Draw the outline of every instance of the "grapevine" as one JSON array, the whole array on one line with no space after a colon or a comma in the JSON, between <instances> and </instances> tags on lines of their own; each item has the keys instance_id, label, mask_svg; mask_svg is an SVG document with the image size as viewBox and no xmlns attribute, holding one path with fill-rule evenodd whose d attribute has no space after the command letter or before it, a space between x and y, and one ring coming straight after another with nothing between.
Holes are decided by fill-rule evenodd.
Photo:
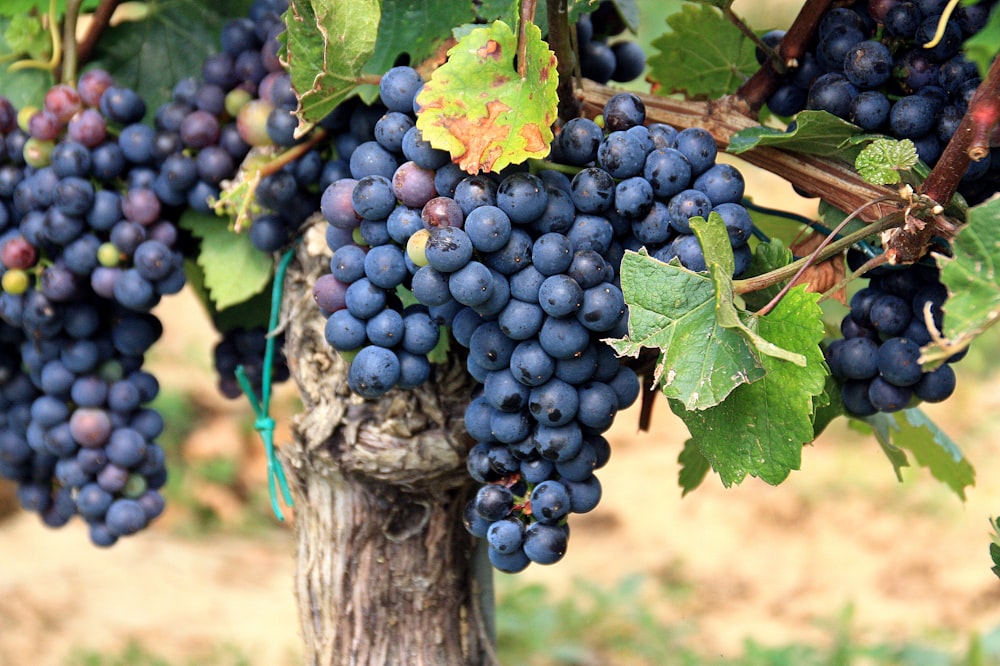
<instances>
[{"instance_id":1,"label":"grapevine","mask_svg":"<svg viewBox=\"0 0 1000 666\"><path fill-rule=\"evenodd\" d=\"M154 307L189 284L221 334L211 351L224 396L269 395L271 381L296 380L305 408L281 457L295 492L300 551L317 567L300 574L304 632L323 661L378 653L349 643L366 619L344 612L344 571L382 581L372 562L399 559L403 578L431 559L441 592L403 585L409 638L444 664L493 660L487 618L466 588L488 586L489 574L472 572L473 558L509 574L562 560L570 542L571 518L607 502L596 472L613 461L614 442L604 436L618 415L642 397L644 426L656 397L683 420L692 437L680 455L683 492L694 490L711 468L727 487L752 476L777 485L802 466L802 450L836 417L871 426L886 451L910 452L962 498L975 477L970 463L918 407L950 398L957 382L953 365L996 319L995 247L1000 65L980 44L1000 29L992 0L956 7L942 0L870 0L844 4L807 0L792 25L764 32L747 25L726 1L685 6L647 54L632 38L640 17L635 2L449 3L407 16L400 3L254 0L241 9L197 9L217 24L218 38L166 86L122 81L128 69L104 52L117 2L85 3L90 27L77 42L81 2L30 3L28 16L47 38L15 44L9 76L37 75L35 97L1 78L0 112L0 475L17 483L20 503L55 528L79 516L102 548L145 528L164 511L165 455L156 440L169 425L149 406L160 387L143 362L162 330ZM823 200L809 245L769 235L739 167L717 157L725 150ZM442 653L415 638L432 594L463 598L450 622L472 622ZM338 522L358 526L329 543L314 530ZM268 315L273 285L285 287L278 326ZM295 255L289 278L275 276L276 259ZM705 30L718 39L710 53L694 52ZM824 329L824 307L837 312L839 333ZM407 550L420 536L439 557ZM825 303L847 289L846 309ZM930 446L949 455L920 456ZM820 263L835 277L820 281Z\"/></svg>"}]
</instances>

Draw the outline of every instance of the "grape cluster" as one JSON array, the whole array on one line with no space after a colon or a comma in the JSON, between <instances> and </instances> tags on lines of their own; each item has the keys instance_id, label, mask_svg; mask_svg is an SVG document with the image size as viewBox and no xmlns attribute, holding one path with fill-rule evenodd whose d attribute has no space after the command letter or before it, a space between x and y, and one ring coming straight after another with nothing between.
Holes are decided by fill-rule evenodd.
<instances>
[{"instance_id":1,"label":"grape cluster","mask_svg":"<svg viewBox=\"0 0 1000 666\"><path fill-rule=\"evenodd\" d=\"M382 76L380 94L382 112L372 139L360 144L350 156L351 177L333 182L323 193L321 207L332 252L331 272L316 281L313 296L327 317L326 338L349 362L348 385L359 396L375 399L394 387L413 388L430 378L429 355L445 327L464 351L467 370L480 385L465 411L465 429L476 442L467 458L470 475L484 486L466 508L465 523L471 534L488 539L491 562L501 571L519 571L531 562L554 563L566 552L568 514L591 511L600 499L601 487L593 472L607 462L611 450L603 435L617 412L633 404L641 387L636 373L621 362L601 339L623 336L627 330L627 311L617 271L625 250L643 248L664 261L675 259L691 270L705 270L705 261L688 220L717 211L727 223L741 273L749 262L750 217L740 204L745 184L736 168L715 163L716 145L705 130L677 130L665 125L644 126L645 108L634 94L615 95L604 109L605 132L592 119L574 119L565 125L553 146L553 155L574 177L547 168L534 173L514 167L499 173L467 174L423 140L414 122L413 101L423 82L410 67L395 67Z\"/></svg>"},{"instance_id":2,"label":"grape cluster","mask_svg":"<svg viewBox=\"0 0 1000 666\"><path fill-rule=\"evenodd\" d=\"M152 188L163 201L207 213L225 185L236 177L240 165L254 149L276 167L265 169L253 192L248 238L257 249L269 253L285 249L299 234L299 228L319 207L319 194L331 182L350 173L345 159L330 159L320 150L336 143L342 155L349 154L350 124L368 128L375 122L366 111L352 115L353 104L345 104L321 124L324 141L283 160L280 153L294 148L310 137L295 138L297 101L289 76L277 56L280 35L285 28L281 17L287 8L287 0L255 0L246 17L230 20L222 28L219 52L205 59L200 77L185 78L173 87L171 100L157 108L154 127L138 123L122 130L133 159L162 166L160 174ZM254 391L261 393L264 329L252 326L223 331L214 355L220 393L233 399L242 395L234 374L236 366L243 364ZM275 356L271 381L280 382L289 378L283 355Z\"/></svg>"},{"instance_id":3,"label":"grape cluster","mask_svg":"<svg viewBox=\"0 0 1000 666\"><path fill-rule=\"evenodd\" d=\"M77 88L59 84L47 92L43 108L15 110L7 100L0 99L0 134L4 151L0 160L0 359L0 475L17 482L20 502L27 509L40 513L46 524L59 527L78 514L89 524L91 541L104 547L143 528L163 511L164 502L158 491L166 481L163 450L155 441L164 428L161 416L148 405L158 393L157 379L142 369L145 353L163 332L159 320L149 312L164 295L176 293L185 283L176 225L152 186L162 171L133 161L122 143L122 129L140 121L147 108L136 92L118 86L100 69L81 75Z\"/></svg>"},{"instance_id":4,"label":"grape cluster","mask_svg":"<svg viewBox=\"0 0 1000 666\"><path fill-rule=\"evenodd\" d=\"M850 414L861 417L881 412L895 412L920 401L940 402L948 398L955 388L956 376L950 364L965 355L962 351L934 370L924 371L919 362L922 347L932 341L931 330L940 331L943 321L942 307L947 297L947 289L940 283L938 268L928 265L916 264L908 267L885 271L871 278L868 285L855 293L850 302L850 311L841 322L842 338L833 341L826 349L826 358L832 374L840 384L844 406Z\"/></svg>"},{"instance_id":5,"label":"grape cluster","mask_svg":"<svg viewBox=\"0 0 1000 666\"><path fill-rule=\"evenodd\" d=\"M933 165L954 133L980 81L977 68L962 52L962 42L982 29L994 4L992 0L957 7L945 24L941 38L933 48L923 48L936 35L947 0L870 0L828 10L821 20L813 48L799 59L799 64L768 99L768 106L777 115L790 116L803 109L825 110L868 131L885 133L897 138L912 139L923 162ZM974 182L989 174L987 189L995 192L999 167L988 158L970 164L963 186L968 192L984 189ZM784 33L774 30L764 40L776 46Z\"/></svg>"},{"instance_id":6,"label":"grape cluster","mask_svg":"<svg viewBox=\"0 0 1000 666\"><path fill-rule=\"evenodd\" d=\"M609 45L609 41L624 33L626 28L613 1L603 0L592 14L584 14L580 16L575 27L582 76L602 84L612 81L619 82L629 82L639 77L645 69L645 55L640 45L631 39L618 39Z\"/></svg>"},{"instance_id":7,"label":"grape cluster","mask_svg":"<svg viewBox=\"0 0 1000 666\"><path fill-rule=\"evenodd\" d=\"M232 400L244 395L236 375L237 368L242 366L247 379L259 396L263 381L267 332L263 326L250 328L236 327L227 330L214 348L213 355L214 365L219 376L218 387L221 394ZM274 341L274 358L272 362L272 370L271 381L279 383L288 380L290 375L284 352L284 334L279 334Z\"/></svg>"}]
</instances>

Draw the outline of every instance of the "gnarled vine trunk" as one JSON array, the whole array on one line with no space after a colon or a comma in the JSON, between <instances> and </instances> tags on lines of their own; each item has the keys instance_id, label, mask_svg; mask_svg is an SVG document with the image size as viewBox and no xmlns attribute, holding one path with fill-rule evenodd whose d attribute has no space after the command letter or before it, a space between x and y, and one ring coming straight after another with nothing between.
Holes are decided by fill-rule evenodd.
<instances>
[{"instance_id":1,"label":"gnarled vine trunk","mask_svg":"<svg viewBox=\"0 0 1000 666\"><path fill-rule=\"evenodd\" d=\"M329 257L321 231L315 226L308 234L286 279L283 315L289 364L303 401L303 410L293 427L293 445L282 447L281 454L295 497L295 531L297 539L296 591L304 642L305 663L318 666L403 664L428 666L478 664L494 662L489 623L483 611L491 603L489 586L480 584L475 572L475 544L462 525L461 516L471 488L463 463L469 443L460 420L473 383L461 366L438 367L430 384L413 391L393 391L380 401L366 401L351 395L347 387L347 366L324 340L324 321L311 299L314 279L327 269Z\"/></svg>"}]
</instances>

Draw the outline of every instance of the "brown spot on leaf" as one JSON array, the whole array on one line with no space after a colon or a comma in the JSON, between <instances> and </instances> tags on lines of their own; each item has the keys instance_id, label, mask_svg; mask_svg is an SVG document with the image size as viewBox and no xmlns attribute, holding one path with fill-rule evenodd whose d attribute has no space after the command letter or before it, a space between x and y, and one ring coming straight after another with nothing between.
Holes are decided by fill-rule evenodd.
<instances>
[{"instance_id":1,"label":"brown spot on leaf","mask_svg":"<svg viewBox=\"0 0 1000 666\"><path fill-rule=\"evenodd\" d=\"M843 256L838 254L831 258L808 267L795 284L806 284L807 292L822 293L833 287L844 277L846 272ZM795 256L806 256L812 253L826 237L822 234L814 232L790 245L790 249ZM846 288L841 288L832 295L840 302L846 305Z\"/></svg>"},{"instance_id":2,"label":"brown spot on leaf","mask_svg":"<svg viewBox=\"0 0 1000 666\"><path fill-rule=\"evenodd\" d=\"M541 131L538 124L530 123L523 126L520 132L525 141L525 150L534 153L544 151L547 147Z\"/></svg>"},{"instance_id":3,"label":"brown spot on leaf","mask_svg":"<svg viewBox=\"0 0 1000 666\"><path fill-rule=\"evenodd\" d=\"M500 124L499 117L502 113L512 110L509 106L498 100L492 100L486 104L488 116L473 119L465 115L442 117L439 122L465 146L466 150L460 155L459 166L468 173L474 173L479 170L490 171L492 166L503 153L503 147L509 139L511 128L509 123Z\"/></svg>"},{"instance_id":4,"label":"brown spot on leaf","mask_svg":"<svg viewBox=\"0 0 1000 666\"><path fill-rule=\"evenodd\" d=\"M502 49L500 43L492 39L485 42L487 43L477 50L477 55L482 58L489 58L499 62L502 56Z\"/></svg>"}]
</instances>

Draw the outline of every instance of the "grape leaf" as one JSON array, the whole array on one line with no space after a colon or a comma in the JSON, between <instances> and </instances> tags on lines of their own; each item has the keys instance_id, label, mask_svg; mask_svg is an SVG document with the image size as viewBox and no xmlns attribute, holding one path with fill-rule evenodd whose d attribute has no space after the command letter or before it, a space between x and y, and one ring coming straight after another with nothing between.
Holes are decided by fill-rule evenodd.
<instances>
[{"instance_id":1,"label":"grape leaf","mask_svg":"<svg viewBox=\"0 0 1000 666\"><path fill-rule=\"evenodd\" d=\"M764 337L807 357L806 366L799 366L766 355L761 359L767 374L756 382L738 385L722 403L704 411L686 410L678 400L670 400L672 410L686 423L695 442L727 487L740 482L749 474L772 484L779 484L792 470L800 467L802 445L813 440L813 417L816 400L824 390L827 372L819 344L823 337L823 328L817 294L806 292L802 286L791 289L770 313L758 319L758 330Z\"/></svg>"},{"instance_id":2,"label":"grape leaf","mask_svg":"<svg viewBox=\"0 0 1000 666\"><path fill-rule=\"evenodd\" d=\"M897 481L903 482L902 467L909 467L909 460L905 452L893 443L891 433L896 426L895 414L880 412L860 419L851 417L848 422L848 427L857 432L867 435L874 435L883 452L892 465Z\"/></svg>"},{"instance_id":3,"label":"grape leaf","mask_svg":"<svg viewBox=\"0 0 1000 666\"><path fill-rule=\"evenodd\" d=\"M886 451L906 449L913 454L918 464L928 469L935 478L944 483L956 493L960 499L965 500L965 487L975 485L975 470L954 442L917 407L890 414L881 414L864 419L873 428L875 436Z\"/></svg>"},{"instance_id":4,"label":"grape leaf","mask_svg":"<svg viewBox=\"0 0 1000 666\"><path fill-rule=\"evenodd\" d=\"M396 64L401 55L406 54L412 66L416 66L435 53L452 35L452 27L475 21L475 11L471 2L450 0L382 0L382 15L379 23L375 51L362 70L367 74L380 75Z\"/></svg>"},{"instance_id":5,"label":"grape leaf","mask_svg":"<svg viewBox=\"0 0 1000 666\"><path fill-rule=\"evenodd\" d=\"M17 54L25 54L31 58L48 60L52 49L52 43L50 34L38 17L26 15L12 16L3 31L3 40L11 52Z\"/></svg>"},{"instance_id":6,"label":"grape leaf","mask_svg":"<svg viewBox=\"0 0 1000 666\"><path fill-rule=\"evenodd\" d=\"M206 310L217 331L224 332L237 328L249 329L259 327L264 328L268 327L271 302L272 279L259 293L244 301L220 311L214 305L205 286L204 270L194 261L185 259L184 268L188 286L190 286Z\"/></svg>"},{"instance_id":7,"label":"grape leaf","mask_svg":"<svg viewBox=\"0 0 1000 666\"><path fill-rule=\"evenodd\" d=\"M801 355L783 349L760 336L753 328L753 324L756 320L747 316L736 307L733 281L734 259L729 237L721 217L716 213L711 213L708 221L698 216L690 218L690 225L700 243L715 289L716 303L715 308L717 320L721 326L735 330L748 339L759 352L801 365L805 365L805 358Z\"/></svg>"},{"instance_id":8,"label":"grape leaf","mask_svg":"<svg viewBox=\"0 0 1000 666\"><path fill-rule=\"evenodd\" d=\"M963 48L965 57L974 62L977 66L981 77L985 79L989 68L997 54L997 45L1000 41L1000 11L991 11L986 27L965 41Z\"/></svg>"},{"instance_id":9,"label":"grape leaf","mask_svg":"<svg viewBox=\"0 0 1000 666\"><path fill-rule=\"evenodd\" d=\"M203 62L208 55L218 51L219 35L225 21L233 17L245 16L249 6L248 0L223 0L207 3L196 0L172 0L168 2L150 2L145 5L147 11L144 19L122 23L107 29L100 40L91 65L109 70L118 85L130 87L140 94L147 104L147 118L151 118L158 107L169 99L172 89L176 82L201 72Z\"/></svg>"},{"instance_id":10,"label":"grape leaf","mask_svg":"<svg viewBox=\"0 0 1000 666\"><path fill-rule=\"evenodd\" d=\"M22 108L26 106L40 106L44 98L44 93L55 83L51 71L34 68L11 72L6 65L0 65L0 93L5 97L17 108ZM0 58L16 55L4 38L7 27L11 24L11 19L0 17Z\"/></svg>"},{"instance_id":11,"label":"grape leaf","mask_svg":"<svg viewBox=\"0 0 1000 666\"><path fill-rule=\"evenodd\" d=\"M900 170L909 170L918 162L917 150L910 139L897 140L886 138L878 138L863 148L855 160L855 167L861 177L867 182L874 185L889 185L901 182Z\"/></svg>"},{"instance_id":12,"label":"grape leaf","mask_svg":"<svg viewBox=\"0 0 1000 666\"><path fill-rule=\"evenodd\" d=\"M755 57L753 43L712 6L687 4L677 13L668 16L667 22L671 29L653 41L652 46L660 51L648 58L651 78L658 83L663 94L683 93L690 98L714 98L734 92L759 66Z\"/></svg>"},{"instance_id":13,"label":"grape leaf","mask_svg":"<svg viewBox=\"0 0 1000 666\"><path fill-rule=\"evenodd\" d=\"M27 14L34 11L41 15L47 15L50 7L50 0L4 0L0 5L0 16L11 17ZM100 4L100 0L82 0L80 12L91 12ZM55 4L57 18L65 15L66 5L66 0L57 0Z\"/></svg>"},{"instance_id":14,"label":"grape leaf","mask_svg":"<svg viewBox=\"0 0 1000 666\"><path fill-rule=\"evenodd\" d=\"M947 341L925 348L923 362L946 358L965 346L1000 319L1000 198L995 198L969 210L969 222L957 235L953 242L953 258L938 257L941 268L941 280L949 290L949 296L944 306L944 335Z\"/></svg>"},{"instance_id":15,"label":"grape leaf","mask_svg":"<svg viewBox=\"0 0 1000 666\"><path fill-rule=\"evenodd\" d=\"M416 125L434 148L447 150L462 169L470 173L480 171L498 171L510 164L517 164L529 158L546 156L553 136L551 126L556 119L557 97L556 57L542 40L537 26L529 25L527 30L526 73L522 79L513 66L518 39L507 24L497 21L490 26L474 30L448 51L449 60L435 71L418 95L417 102L421 108Z\"/></svg>"},{"instance_id":16,"label":"grape leaf","mask_svg":"<svg viewBox=\"0 0 1000 666\"><path fill-rule=\"evenodd\" d=\"M204 275L204 285L216 310L220 311L247 300L265 289L272 277L273 261L271 256L256 249L251 243L248 235L234 233L229 230L227 220L213 215L187 210L179 219L179 226L191 232L200 242L197 262Z\"/></svg>"},{"instance_id":17,"label":"grape leaf","mask_svg":"<svg viewBox=\"0 0 1000 666\"><path fill-rule=\"evenodd\" d=\"M766 243L760 243L755 247L750 266L744 275L744 279L761 275L791 263L793 258L789 249L778 239L773 239ZM741 295L749 310L758 310L776 296L786 281L750 292Z\"/></svg>"},{"instance_id":18,"label":"grape leaf","mask_svg":"<svg viewBox=\"0 0 1000 666\"><path fill-rule=\"evenodd\" d=\"M852 161L861 149L860 143L852 144L849 139L863 132L860 128L825 111L802 111L797 115L795 127L788 131L762 126L751 127L733 134L727 150L735 155L760 146L768 146L810 154L831 157Z\"/></svg>"},{"instance_id":19,"label":"grape leaf","mask_svg":"<svg viewBox=\"0 0 1000 666\"><path fill-rule=\"evenodd\" d=\"M634 33L639 30L640 15L637 0L610 0L616 9L619 16L625 24L627 28ZM593 3L593 8L596 9L598 3ZM578 0L575 5L583 4ZM571 19L573 18L571 12Z\"/></svg>"},{"instance_id":20,"label":"grape leaf","mask_svg":"<svg viewBox=\"0 0 1000 666\"><path fill-rule=\"evenodd\" d=\"M681 467L678 478L678 483L682 489L682 497L694 490L702 483L710 468L709 462L695 444L694 440L689 438L685 442L684 446L678 457L678 462Z\"/></svg>"},{"instance_id":21,"label":"grape leaf","mask_svg":"<svg viewBox=\"0 0 1000 666\"><path fill-rule=\"evenodd\" d=\"M347 2L336 0L291 0L285 18L287 30L280 55L287 66L299 103L296 113L300 120L300 127L320 121L342 102L357 93L363 67L374 52L380 17L381 2L377 0L354 0Z\"/></svg>"},{"instance_id":22,"label":"grape leaf","mask_svg":"<svg viewBox=\"0 0 1000 666\"><path fill-rule=\"evenodd\" d=\"M814 403L815 410L813 418L813 424L814 438L819 436L834 419L845 414L840 391L840 386L832 376L828 375L821 395L817 397Z\"/></svg>"},{"instance_id":23,"label":"grape leaf","mask_svg":"<svg viewBox=\"0 0 1000 666\"><path fill-rule=\"evenodd\" d=\"M636 356L643 347L660 350L653 377L666 396L680 402L686 409L697 410L717 405L739 385L761 379L765 371L748 339L734 328L722 327L717 318L715 284L709 276L689 271L675 264L665 264L650 257L643 250L639 253L626 252L621 265L622 290L629 308L628 334L625 338L608 341L619 355Z\"/></svg>"}]
</instances>

